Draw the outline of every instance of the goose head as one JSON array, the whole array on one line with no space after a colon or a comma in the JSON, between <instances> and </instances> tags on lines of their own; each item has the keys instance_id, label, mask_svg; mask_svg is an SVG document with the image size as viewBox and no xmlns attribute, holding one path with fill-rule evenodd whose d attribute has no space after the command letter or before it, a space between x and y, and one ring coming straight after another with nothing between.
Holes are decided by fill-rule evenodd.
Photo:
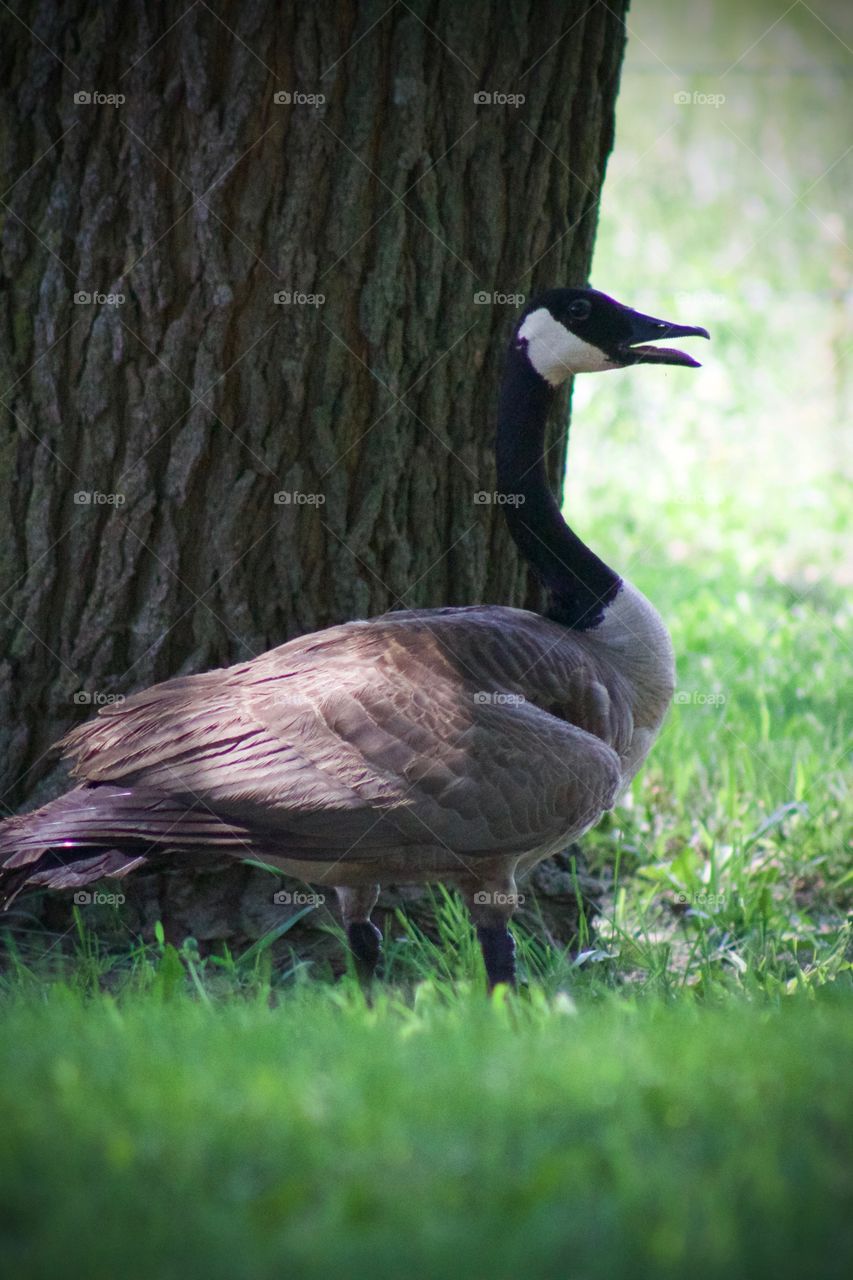
<instances>
[{"instance_id":1,"label":"goose head","mask_svg":"<svg viewBox=\"0 0 853 1280\"><path fill-rule=\"evenodd\" d=\"M625 306L604 293L589 288L557 288L542 293L527 306L516 328L514 342L538 374L552 386L557 386L572 374L617 369L640 363L652 363L698 367L699 362L674 347L647 345L656 341L689 336L710 337L703 327L681 325L651 317Z\"/></svg>"}]
</instances>

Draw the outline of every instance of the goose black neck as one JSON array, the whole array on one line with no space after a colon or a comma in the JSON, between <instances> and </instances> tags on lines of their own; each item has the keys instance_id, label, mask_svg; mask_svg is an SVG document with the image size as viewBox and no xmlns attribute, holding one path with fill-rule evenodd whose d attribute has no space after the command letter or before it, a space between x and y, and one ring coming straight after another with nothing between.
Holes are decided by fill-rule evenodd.
<instances>
[{"instance_id":1,"label":"goose black neck","mask_svg":"<svg viewBox=\"0 0 853 1280\"><path fill-rule=\"evenodd\" d=\"M598 625L623 582L617 573L592 552L565 522L548 483L545 459L545 435L548 414L556 392L532 367L523 351L514 341L508 353L499 401L496 452L498 490L510 532L519 549L550 593L545 615L575 630L586 630Z\"/></svg>"}]
</instances>

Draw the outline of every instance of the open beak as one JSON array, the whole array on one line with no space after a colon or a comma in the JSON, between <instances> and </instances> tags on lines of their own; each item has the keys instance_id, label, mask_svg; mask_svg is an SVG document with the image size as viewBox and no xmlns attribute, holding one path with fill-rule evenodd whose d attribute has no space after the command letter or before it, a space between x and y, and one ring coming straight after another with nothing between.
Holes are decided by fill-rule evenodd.
<instances>
[{"instance_id":1,"label":"open beak","mask_svg":"<svg viewBox=\"0 0 853 1280\"><path fill-rule=\"evenodd\" d=\"M677 325L630 310L627 317L629 325L629 337L620 345L620 353L626 364L643 363L652 363L699 367L699 362L687 354L675 348L645 345L654 341L691 336L711 337L704 327Z\"/></svg>"}]
</instances>

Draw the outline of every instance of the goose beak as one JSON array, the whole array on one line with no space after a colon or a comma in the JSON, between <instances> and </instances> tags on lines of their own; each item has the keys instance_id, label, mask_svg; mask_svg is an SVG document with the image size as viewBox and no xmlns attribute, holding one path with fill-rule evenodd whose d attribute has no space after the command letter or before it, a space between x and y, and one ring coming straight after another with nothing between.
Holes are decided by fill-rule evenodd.
<instances>
[{"instance_id":1,"label":"goose beak","mask_svg":"<svg viewBox=\"0 0 853 1280\"><path fill-rule=\"evenodd\" d=\"M668 364L690 367L700 367L700 363L689 355L675 348L644 345L653 341L692 336L711 337L704 327L679 325L629 310L627 317L629 327L627 339L619 346L619 357L625 364L648 363Z\"/></svg>"}]
</instances>

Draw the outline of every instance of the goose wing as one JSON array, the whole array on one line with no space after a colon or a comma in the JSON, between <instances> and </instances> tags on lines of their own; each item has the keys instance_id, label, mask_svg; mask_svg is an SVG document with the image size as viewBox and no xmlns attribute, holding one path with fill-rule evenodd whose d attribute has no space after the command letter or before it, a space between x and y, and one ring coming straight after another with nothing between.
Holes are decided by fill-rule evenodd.
<instances>
[{"instance_id":1,"label":"goose wing","mask_svg":"<svg viewBox=\"0 0 853 1280\"><path fill-rule=\"evenodd\" d=\"M583 644L557 626L524 611L496 608L411 611L301 637L245 665L169 681L103 710L96 720L73 731L63 742L78 778L89 783L118 783L180 797L256 833L260 842L314 859L339 858L355 846L359 857L391 847L443 845L460 853L526 852L563 832L586 829L611 803L621 780L619 749L630 729L630 710L616 679L601 671Z\"/></svg>"}]
</instances>

